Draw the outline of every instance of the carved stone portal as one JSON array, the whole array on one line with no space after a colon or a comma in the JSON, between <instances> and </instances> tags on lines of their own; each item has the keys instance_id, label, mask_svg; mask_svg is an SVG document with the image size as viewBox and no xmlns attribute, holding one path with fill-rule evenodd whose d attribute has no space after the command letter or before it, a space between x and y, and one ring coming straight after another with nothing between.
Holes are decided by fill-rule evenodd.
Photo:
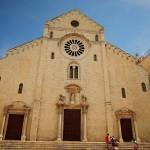
<instances>
[{"instance_id":1,"label":"carved stone portal","mask_svg":"<svg viewBox=\"0 0 150 150\"><path fill-rule=\"evenodd\" d=\"M22 131L21 140L24 141L26 140L26 134L27 122L30 110L30 106L29 108L24 102L20 101L16 101L14 102L10 105L8 105L8 106L4 108L3 117L2 123L0 131L0 140L6 139L5 138L6 130L8 122L8 118L10 114L23 114L24 116Z\"/></svg>"},{"instance_id":2,"label":"carved stone portal","mask_svg":"<svg viewBox=\"0 0 150 150\"><path fill-rule=\"evenodd\" d=\"M140 144L140 139L138 133L137 123L136 120L136 115L134 111L133 113L133 111L129 109L124 107L125 108L118 109L116 112L117 119L118 121L118 125L119 139L120 142L123 142L122 136L121 127L120 119L131 119L132 123L132 124L133 132L132 130L133 134L133 136Z\"/></svg>"}]
</instances>

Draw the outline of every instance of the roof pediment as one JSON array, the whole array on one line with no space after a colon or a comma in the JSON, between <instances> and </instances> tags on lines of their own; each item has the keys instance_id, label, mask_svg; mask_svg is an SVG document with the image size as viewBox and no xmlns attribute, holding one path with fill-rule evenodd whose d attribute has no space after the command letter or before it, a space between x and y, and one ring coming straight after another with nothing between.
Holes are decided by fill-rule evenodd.
<instances>
[{"instance_id":1,"label":"roof pediment","mask_svg":"<svg viewBox=\"0 0 150 150\"><path fill-rule=\"evenodd\" d=\"M70 11L69 12L55 18L46 22L46 25L49 25L50 28L66 28L79 29L90 30L95 31L99 31L103 30L103 27L95 22L93 20L86 16L82 13L79 11L75 9L74 9ZM72 21L75 20L79 23L79 26L78 27L74 27L71 25L71 21Z\"/></svg>"}]
</instances>

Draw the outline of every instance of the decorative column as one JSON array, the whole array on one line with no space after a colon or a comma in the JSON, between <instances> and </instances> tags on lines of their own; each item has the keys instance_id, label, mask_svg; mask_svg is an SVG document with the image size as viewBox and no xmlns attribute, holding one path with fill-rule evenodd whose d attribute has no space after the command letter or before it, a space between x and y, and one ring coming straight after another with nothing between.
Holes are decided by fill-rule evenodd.
<instances>
[{"instance_id":1,"label":"decorative column","mask_svg":"<svg viewBox=\"0 0 150 150\"><path fill-rule=\"evenodd\" d=\"M123 142L121 129L120 118L119 116L118 120L118 124L119 132L119 142Z\"/></svg>"},{"instance_id":2,"label":"decorative column","mask_svg":"<svg viewBox=\"0 0 150 150\"><path fill-rule=\"evenodd\" d=\"M82 100L82 103L81 103L83 115L83 137L82 141L87 141L87 113L89 105L87 102L87 98L83 95L81 96Z\"/></svg>"},{"instance_id":3,"label":"decorative column","mask_svg":"<svg viewBox=\"0 0 150 150\"><path fill-rule=\"evenodd\" d=\"M3 138L3 132L6 118L7 111L4 110L3 116L1 129L0 132L0 142Z\"/></svg>"},{"instance_id":4,"label":"decorative column","mask_svg":"<svg viewBox=\"0 0 150 150\"><path fill-rule=\"evenodd\" d=\"M83 140L81 141L87 141L87 124L86 126L87 122L86 124L87 116L87 109L86 109L81 110L83 111Z\"/></svg>"},{"instance_id":5,"label":"decorative column","mask_svg":"<svg viewBox=\"0 0 150 150\"><path fill-rule=\"evenodd\" d=\"M63 107L60 106L58 109L58 130L57 141L62 141L61 133L62 129L62 115Z\"/></svg>"},{"instance_id":6,"label":"decorative column","mask_svg":"<svg viewBox=\"0 0 150 150\"><path fill-rule=\"evenodd\" d=\"M28 113L25 113L24 118L23 128L22 133L21 141L25 141L26 139L26 127L27 123Z\"/></svg>"},{"instance_id":7,"label":"decorative column","mask_svg":"<svg viewBox=\"0 0 150 150\"><path fill-rule=\"evenodd\" d=\"M62 95L61 94L58 102L56 105L58 109L58 130L57 141L62 141L62 114L64 105L64 101L65 97Z\"/></svg>"},{"instance_id":8,"label":"decorative column","mask_svg":"<svg viewBox=\"0 0 150 150\"><path fill-rule=\"evenodd\" d=\"M134 115L133 119L135 130L136 139L139 144L141 142L139 137L138 132L137 124L135 116Z\"/></svg>"}]
</instances>

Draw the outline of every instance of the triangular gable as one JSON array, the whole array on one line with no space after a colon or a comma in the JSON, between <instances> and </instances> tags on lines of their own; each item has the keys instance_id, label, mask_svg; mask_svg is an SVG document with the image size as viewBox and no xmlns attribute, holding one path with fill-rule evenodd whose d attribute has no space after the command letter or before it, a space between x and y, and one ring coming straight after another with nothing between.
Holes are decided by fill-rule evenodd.
<instances>
[{"instance_id":1,"label":"triangular gable","mask_svg":"<svg viewBox=\"0 0 150 150\"><path fill-rule=\"evenodd\" d=\"M75 9L74 9L70 11L69 12L54 18L54 19L47 21L46 24L49 25L50 28L65 28L80 29L88 30L99 31L103 30L103 27L95 22L93 20L86 16L82 13L79 11ZM77 20L79 22L79 26L76 28L75 28L71 26L71 21L73 20Z\"/></svg>"}]
</instances>

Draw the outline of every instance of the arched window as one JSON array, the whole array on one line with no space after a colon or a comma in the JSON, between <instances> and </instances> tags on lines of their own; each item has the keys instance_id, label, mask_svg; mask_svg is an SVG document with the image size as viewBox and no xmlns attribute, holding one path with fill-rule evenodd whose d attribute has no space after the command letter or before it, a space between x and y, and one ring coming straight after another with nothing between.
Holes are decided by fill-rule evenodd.
<instances>
[{"instance_id":1,"label":"arched window","mask_svg":"<svg viewBox=\"0 0 150 150\"><path fill-rule=\"evenodd\" d=\"M76 64L72 63L69 65L68 73L68 77L71 79L78 79L79 77L79 68L77 64L75 63Z\"/></svg>"},{"instance_id":2,"label":"arched window","mask_svg":"<svg viewBox=\"0 0 150 150\"><path fill-rule=\"evenodd\" d=\"M50 38L53 38L53 32L50 32Z\"/></svg>"},{"instance_id":3,"label":"arched window","mask_svg":"<svg viewBox=\"0 0 150 150\"><path fill-rule=\"evenodd\" d=\"M143 93L144 92L148 91L146 89L146 87L145 83L141 83Z\"/></svg>"},{"instance_id":4,"label":"arched window","mask_svg":"<svg viewBox=\"0 0 150 150\"><path fill-rule=\"evenodd\" d=\"M94 57L94 61L97 61L97 55L95 53Z\"/></svg>"},{"instance_id":5,"label":"arched window","mask_svg":"<svg viewBox=\"0 0 150 150\"><path fill-rule=\"evenodd\" d=\"M19 85L18 93L21 94L23 90L23 84L22 83L20 84Z\"/></svg>"},{"instance_id":6,"label":"arched window","mask_svg":"<svg viewBox=\"0 0 150 150\"><path fill-rule=\"evenodd\" d=\"M51 59L54 59L54 52L52 52L51 55Z\"/></svg>"},{"instance_id":7,"label":"arched window","mask_svg":"<svg viewBox=\"0 0 150 150\"><path fill-rule=\"evenodd\" d=\"M95 41L98 41L99 40L99 36L97 35L95 35Z\"/></svg>"},{"instance_id":8,"label":"arched window","mask_svg":"<svg viewBox=\"0 0 150 150\"><path fill-rule=\"evenodd\" d=\"M126 98L126 95L125 88L122 88L121 90L122 94L122 98Z\"/></svg>"},{"instance_id":9,"label":"arched window","mask_svg":"<svg viewBox=\"0 0 150 150\"><path fill-rule=\"evenodd\" d=\"M73 66L70 66L69 73L69 77L72 78L73 78Z\"/></svg>"},{"instance_id":10,"label":"arched window","mask_svg":"<svg viewBox=\"0 0 150 150\"><path fill-rule=\"evenodd\" d=\"M78 79L78 66L75 66L74 73L74 78L77 79Z\"/></svg>"}]
</instances>

